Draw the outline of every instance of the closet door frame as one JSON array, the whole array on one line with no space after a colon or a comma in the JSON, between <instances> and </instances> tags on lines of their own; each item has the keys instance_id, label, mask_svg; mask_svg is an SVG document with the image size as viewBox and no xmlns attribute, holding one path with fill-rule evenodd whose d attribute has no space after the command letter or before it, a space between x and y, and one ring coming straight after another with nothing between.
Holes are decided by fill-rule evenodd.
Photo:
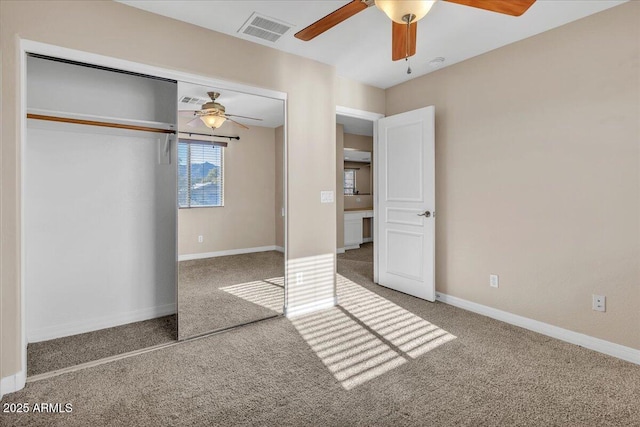
<instances>
[{"instance_id":1,"label":"closet door frame","mask_svg":"<svg viewBox=\"0 0 640 427\"><path fill-rule=\"evenodd\" d=\"M20 390L26 385L27 356L26 297L25 272L26 274L25 255L25 187L27 110L26 90L27 84L27 54L36 54L142 74L194 84L212 87L282 100L284 105L283 148L283 166L284 244L285 275L284 273L285 301L284 311L286 314L288 283L287 285L288 233L288 198L287 189L288 173L287 102L287 93L194 74L187 73L102 55L57 46L25 39L19 39L19 54L19 122L18 137L20 141L20 182L19 186L20 194L20 281L21 309L19 325L21 337L21 369L15 376L15 389ZM178 300L177 278L178 270L176 267L176 311ZM178 262L177 237L176 239L176 266ZM176 110L179 104L176 98ZM178 224L176 220L176 237Z\"/></svg>"}]
</instances>

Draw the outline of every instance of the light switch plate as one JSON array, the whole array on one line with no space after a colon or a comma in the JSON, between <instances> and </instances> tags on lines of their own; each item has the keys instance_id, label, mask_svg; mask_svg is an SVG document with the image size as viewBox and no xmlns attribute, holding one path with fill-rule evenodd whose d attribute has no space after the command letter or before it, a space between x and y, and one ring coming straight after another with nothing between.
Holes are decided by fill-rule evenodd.
<instances>
[{"instance_id":1,"label":"light switch plate","mask_svg":"<svg viewBox=\"0 0 640 427\"><path fill-rule=\"evenodd\" d=\"M334 192L332 191L321 191L321 203L333 203L334 201Z\"/></svg>"}]
</instances>

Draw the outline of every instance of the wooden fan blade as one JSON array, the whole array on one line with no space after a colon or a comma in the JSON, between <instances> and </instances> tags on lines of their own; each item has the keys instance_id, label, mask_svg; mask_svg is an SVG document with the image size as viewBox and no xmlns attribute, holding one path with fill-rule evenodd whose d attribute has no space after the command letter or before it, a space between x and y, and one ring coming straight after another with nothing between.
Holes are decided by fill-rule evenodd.
<instances>
[{"instance_id":1,"label":"wooden fan blade","mask_svg":"<svg viewBox=\"0 0 640 427\"><path fill-rule=\"evenodd\" d=\"M400 24L392 21L392 60L395 61L415 55L416 51L417 29L417 22L410 23L409 34L409 45L407 45L407 28L406 24Z\"/></svg>"},{"instance_id":2,"label":"wooden fan blade","mask_svg":"<svg viewBox=\"0 0 640 427\"><path fill-rule=\"evenodd\" d=\"M235 117L242 118L259 121L263 121L263 119L258 118L254 118L246 116L237 115L231 114L225 114L226 117Z\"/></svg>"},{"instance_id":3,"label":"wooden fan blade","mask_svg":"<svg viewBox=\"0 0 640 427\"><path fill-rule=\"evenodd\" d=\"M295 37L304 41L309 41L333 27L368 7L367 4L359 0L352 0L351 2L329 14L322 18L295 34Z\"/></svg>"},{"instance_id":4,"label":"wooden fan blade","mask_svg":"<svg viewBox=\"0 0 640 427\"><path fill-rule=\"evenodd\" d=\"M228 118L226 119L231 122L232 122L237 125L245 129L249 129L250 128L232 119Z\"/></svg>"},{"instance_id":5,"label":"wooden fan blade","mask_svg":"<svg viewBox=\"0 0 640 427\"><path fill-rule=\"evenodd\" d=\"M536 0L444 0L446 1L458 4L469 6L494 12L514 16L520 16L530 8Z\"/></svg>"}]
</instances>

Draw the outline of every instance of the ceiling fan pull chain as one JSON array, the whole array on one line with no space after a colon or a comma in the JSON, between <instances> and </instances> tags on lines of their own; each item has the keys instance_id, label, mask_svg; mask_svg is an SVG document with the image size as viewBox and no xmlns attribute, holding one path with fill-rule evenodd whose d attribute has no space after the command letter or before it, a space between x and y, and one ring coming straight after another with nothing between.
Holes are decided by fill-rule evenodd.
<instances>
[{"instance_id":1,"label":"ceiling fan pull chain","mask_svg":"<svg viewBox=\"0 0 640 427\"><path fill-rule=\"evenodd\" d=\"M412 14L403 15L403 19L406 23L407 27L406 38L406 42L405 61L407 62L408 66L407 70L407 74L411 74L412 72L409 60L411 48L410 43L411 43L410 38L410 31L411 23L415 20L416 16Z\"/></svg>"},{"instance_id":2,"label":"ceiling fan pull chain","mask_svg":"<svg viewBox=\"0 0 640 427\"><path fill-rule=\"evenodd\" d=\"M408 66L407 70L407 74L411 74L412 70L409 62L410 42L410 33L411 17L408 17L410 18L406 20L407 24L406 45L405 61L407 62Z\"/></svg>"},{"instance_id":3,"label":"ceiling fan pull chain","mask_svg":"<svg viewBox=\"0 0 640 427\"><path fill-rule=\"evenodd\" d=\"M411 23L409 19L406 19L407 28L406 35L406 43L405 60L408 59L410 50L410 23Z\"/></svg>"}]
</instances>

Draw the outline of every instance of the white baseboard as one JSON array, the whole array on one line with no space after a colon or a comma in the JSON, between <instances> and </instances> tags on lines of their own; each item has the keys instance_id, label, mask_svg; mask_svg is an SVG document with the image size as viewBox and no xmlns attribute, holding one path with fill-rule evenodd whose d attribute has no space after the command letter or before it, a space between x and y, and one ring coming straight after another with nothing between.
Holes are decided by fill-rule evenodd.
<instances>
[{"instance_id":1,"label":"white baseboard","mask_svg":"<svg viewBox=\"0 0 640 427\"><path fill-rule=\"evenodd\" d=\"M337 303L335 296L330 298L328 298L314 302L302 305L298 307L288 308L285 311L285 316L289 318L311 313L317 311L327 309L335 306Z\"/></svg>"},{"instance_id":2,"label":"white baseboard","mask_svg":"<svg viewBox=\"0 0 640 427\"><path fill-rule=\"evenodd\" d=\"M228 250L212 252L203 253L189 254L179 255L178 260L181 261L193 260L211 258L232 255L244 254L260 252L271 251L276 251L284 252L284 248L277 246L273 245L271 246L266 246L249 248L245 248Z\"/></svg>"},{"instance_id":3,"label":"white baseboard","mask_svg":"<svg viewBox=\"0 0 640 427\"><path fill-rule=\"evenodd\" d=\"M25 387L26 381L26 371L21 371L5 378L0 379L0 400L4 395L18 391Z\"/></svg>"},{"instance_id":4,"label":"white baseboard","mask_svg":"<svg viewBox=\"0 0 640 427\"><path fill-rule=\"evenodd\" d=\"M151 319L176 313L176 303L147 308L91 319L83 319L79 321L58 325L49 326L41 329L27 331L27 342L32 343L84 333L140 321Z\"/></svg>"},{"instance_id":5,"label":"white baseboard","mask_svg":"<svg viewBox=\"0 0 640 427\"><path fill-rule=\"evenodd\" d=\"M337 254L341 254L345 253L345 249L344 247L342 248L337 248L336 252Z\"/></svg>"},{"instance_id":6,"label":"white baseboard","mask_svg":"<svg viewBox=\"0 0 640 427\"><path fill-rule=\"evenodd\" d=\"M344 247L345 250L359 249L360 248L360 244L356 244L354 245L349 245Z\"/></svg>"},{"instance_id":7,"label":"white baseboard","mask_svg":"<svg viewBox=\"0 0 640 427\"><path fill-rule=\"evenodd\" d=\"M626 361L640 365L640 350L618 344L569 330L556 326L483 305L452 296L437 292L435 300L463 309L533 331L544 335L615 357Z\"/></svg>"},{"instance_id":8,"label":"white baseboard","mask_svg":"<svg viewBox=\"0 0 640 427\"><path fill-rule=\"evenodd\" d=\"M366 243L373 242L373 238L371 237L366 237L368 238L363 238L363 243Z\"/></svg>"}]
</instances>

